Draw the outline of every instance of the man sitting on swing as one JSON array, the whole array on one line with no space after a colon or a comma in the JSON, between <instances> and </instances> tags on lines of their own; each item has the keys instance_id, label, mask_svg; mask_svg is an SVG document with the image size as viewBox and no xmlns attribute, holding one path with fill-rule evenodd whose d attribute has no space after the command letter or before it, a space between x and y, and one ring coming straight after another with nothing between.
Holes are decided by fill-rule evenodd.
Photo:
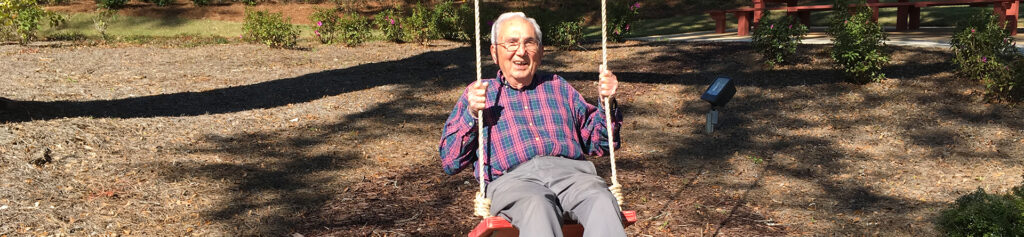
<instances>
[{"instance_id":1,"label":"man sitting on swing","mask_svg":"<svg viewBox=\"0 0 1024 237\"><path fill-rule=\"evenodd\" d=\"M483 172L476 170L474 175L483 175L488 184L486 194L491 198L490 215L504 217L517 228L522 236L562 236L561 225L564 217L581 223L589 236L625 236L620 211L615 198L602 178L597 175L593 163L585 159L584 155L603 156L608 150L605 108L591 105L563 78L555 74L537 73L543 53L540 28L536 21L522 13L503 13L492 25L490 55L500 68L496 78L473 83L465 90L445 123L440 146L440 154L444 172L453 175L468 167L477 167L477 111L484 111L486 166ZM599 93L602 98L611 98L615 93L618 81L615 75L606 69L599 73ZM611 100L615 141L618 141L621 115Z\"/></svg>"}]
</instances>

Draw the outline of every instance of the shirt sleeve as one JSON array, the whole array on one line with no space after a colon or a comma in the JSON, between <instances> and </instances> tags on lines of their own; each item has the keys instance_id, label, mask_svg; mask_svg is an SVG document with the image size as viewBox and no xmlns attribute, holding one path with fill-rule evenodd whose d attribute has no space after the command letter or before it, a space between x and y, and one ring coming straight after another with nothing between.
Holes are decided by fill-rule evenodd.
<instances>
[{"instance_id":1,"label":"shirt sleeve","mask_svg":"<svg viewBox=\"0 0 1024 237\"><path fill-rule=\"evenodd\" d=\"M442 133L439 150L443 170L446 174L453 175L470 166L477 158L476 152L477 146L477 131L476 126L477 121L471 114L468 109L468 104L467 93L469 88L468 86L458 101L445 123Z\"/></svg>"},{"instance_id":2,"label":"shirt sleeve","mask_svg":"<svg viewBox=\"0 0 1024 237\"><path fill-rule=\"evenodd\" d=\"M600 101L598 107L590 104L574 89L570 89L576 117L576 123L578 127L578 135L583 149L588 155L595 156L602 156L608 152L609 145L605 110L603 101ZM621 112L617 109L617 103L613 96L611 103L611 108L614 142L615 149L619 149L621 142L619 133L621 126L622 116Z\"/></svg>"}]
</instances>

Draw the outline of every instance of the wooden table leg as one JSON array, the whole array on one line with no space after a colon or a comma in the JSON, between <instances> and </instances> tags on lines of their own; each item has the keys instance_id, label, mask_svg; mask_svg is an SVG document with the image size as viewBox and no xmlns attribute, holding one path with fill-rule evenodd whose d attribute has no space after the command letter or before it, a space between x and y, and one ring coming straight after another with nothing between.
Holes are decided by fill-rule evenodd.
<instances>
[{"instance_id":1,"label":"wooden table leg","mask_svg":"<svg viewBox=\"0 0 1024 237\"><path fill-rule=\"evenodd\" d=\"M757 23L755 22L759 22L761 18L763 13L762 10L755 10L754 11L752 15L752 22ZM753 0L754 6L755 9L765 9L766 5L765 0Z\"/></svg>"},{"instance_id":2,"label":"wooden table leg","mask_svg":"<svg viewBox=\"0 0 1024 237\"><path fill-rule=\"evenodd\" d=\"M726 21L725 12L719 11L708 12L711 16L711 17L715 22L715 32L718 33L725 33Z\"/></svg>"},{"instance_id":3,"label":"wooden table leg","mask_svg":"<svg viewBox=\"0 0 1024 237\"><path fill-rule=\"evenodd\" d=\"M806 11L799 11L798 14L800 23L808 27L810 27L810 13L812 12Z\"/></svg>"},{"instance_id":4,"label":"wooden table leg","mask_svg":"<svg viewBox=\"0 0 1024 237\"><path fill-rule=\"evenodd\" d=\"M1017 35L1017 27L1019 14L1020 0L1014 0L1010 2L1010 6L1006 10L1007 29L1010 30L1011 35Z\"/></svg>"},{"instance_id":5,"label":"wooden table leg","mask_svg":"<svg viewBox=\"0 0 1024 237\"><path fill-rule=\"evenodd\" d=\"M996 15L1000 25L1005 27L1006 19L1006 7L1003 3L999 2L993 4L993 13Z\"/></svg>"},{"instance_id":6,"label":"wooden table leg","mask_svg":"<svg viewBox=\"0 0 1024 237\"><path fill-rule=\"evenodd\" d=\"M897 8L897 25L896 27L898 31L907 31L908 29L908 22L909 8L911 7L905 6L901 6Z\"/></svg>"},{"instance_id":7,"label":"wooden table leg","mask_svg":"<svg viewBox=\"0 0 1024 237\"><path fill-rule=\"evenodd\" d=\"M909 28L912 30L916 30L920 28L920 14L921 8L919 7L914 6L909 8L909 14L908 18L909 22Z\"/></svg>"},{"instance_id":8,"label":"wooden table leg","mask_svg":"<svg viewBox=\"0 0 1024 237\"><path fill-rule=\"evenodd\" d=\"M879 16L879 7L871 7L872 13L873 13L872 17L872 21L877 23ZM880 1L876 0L869 0L866 2L871 3L877 3Z\"/></svg>"},{"instance_id":9,"label":"wooden table leg","mask_svg":"<svg viewBox=\"0 0 1024 237\"><path fill-rule=\"evenodd\" d=\"M756 11L746 12L741 11L733 13L738 20L737 27L737 35L741 36L745 36L749 35L750 27L754 17L754 14L756 14Z\"/></svg>"}]
</instances>

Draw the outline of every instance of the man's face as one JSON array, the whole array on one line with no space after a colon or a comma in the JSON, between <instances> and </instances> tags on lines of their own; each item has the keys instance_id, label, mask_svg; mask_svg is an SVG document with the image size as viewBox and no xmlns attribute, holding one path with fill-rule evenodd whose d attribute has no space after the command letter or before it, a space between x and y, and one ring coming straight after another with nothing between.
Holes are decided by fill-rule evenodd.
<instances>
[{"instance_id":1,"label":"man's face","mask_svg":"<svg viewBox=\"0 0 1024 237\"><path fill-rule=\"evenodd\" d=\"M539 41L531 23L521 18L513 18L503 22L498 36L497 45L491 45L490 49L492 58L498 65L507 80L509 80L527 85L531 82L534 75L541 62L543 50L539 45Z\"/></svg>"}]
</instances>

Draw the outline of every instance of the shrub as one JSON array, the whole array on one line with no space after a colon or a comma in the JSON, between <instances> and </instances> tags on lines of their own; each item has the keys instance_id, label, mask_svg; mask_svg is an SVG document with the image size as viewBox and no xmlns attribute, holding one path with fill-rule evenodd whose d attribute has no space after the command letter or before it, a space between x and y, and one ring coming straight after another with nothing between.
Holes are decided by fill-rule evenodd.
<instances>
[{"instance_id":1,"label":"shrub","mask_svg":"<svg viewBox=\"0 0 1024 237\"><path fill-rule=\"evenodd\" d=\"M1005 29L999 26L997 17L990 13L982 13L971 17L966 21L958 23L956 32L950 42L953 53L953 62L957 67L957 72L964 77L977 80L985 80L989 71L983 68L988 61L992 61L1006 64L1012 61L1015 56L1014 40Z\"/></svg>"},{"instance_id":2,"label":"shrub","mask_svg":"<svg viewBox=\"0 0 1024 237\"><path fill-rule=\"evenodd\" d=\"M142 0L143 2L152 3L158 6L166 6L174 2L172 1L174 0Z\"/></svg>"},{"instance_id":3,"label":"shrub","mask_svg":"<svg viewBox=\"0 0 1024 237\"><path fill-rule=\"evenodd\" d=\"M756 51L762 55L766 65L772 66L786 62L795 55L797 47L806 35L808 31L807 27L799 23L792 17L788 15L782 17L774 18L769 17L771 11L766 11L760 22L755 26L752 38L752 44Z\"/></svg>"},{"instance_id":4,"label":"shrub","mask_svg":"<svg viewBox=\"0 0 1024 237\"><path fill-rule=\"evenodd\" d=\"M440 35L436 18L433 12L423 5L418 3L419 4L414 5L410 16L403 20L407 27L403 28L406 30L406 34L413 41L425 42L425 41L433 39L439 39Z\"/></svg>"},{"instance_id":5,"label":"shrub","mask_svg":"<svg viewBox=\"0 0 1024 237\"><path fill-rule=\"evenodd\" d=\"M563 49L568 49L574 46L579 46L583 39L583 19L581 18L574 21L565 21L561 22L552 29L550 40L551 44Z\"/></svg>"},{"instance_id":6,"label":"shrub","mask_svg":"<svg viewBox=\"0 0 1024 237\"><path fill-rule=\"evenodd\" d=\"M128 0L96 0L96 3L97 1L99 7L107 9L118 9L122 8L127 4Z\"/></svg>"},{"instance_id":7,"label":"shrub","mask_svg":"<svg viewBox=\"0 0 1024 237\"><path fill-rule=\"evenodd\" d=\"M245 9L245 18L243 24L243 31L247 38L258 42L266 44L272 47L283 48L291 48L295 46L297 42L297 38L299 33L296 27L288 23L288 20L282 17L282 13L272 13L265 11L257 11Z\"/></svg>"},{"instance_id":8,"label":"shrub","mask_svg":"<svg viewBox=\"0 0 1024 237\"><path fill-rule=\"evenodd\" d=\"M631 24L638 19L640 4L638 1L632 0L618 0L616 1L610 1L610 4L607 9L608 19L608 38L614 42L620 42L624 41L626 37L630 35L631 29Z\"/></svg>"},{"instance_id":9,"label":"shrub","mask_svg":"<svg viewBox=\"0 0 1024 237\"><path fill-rule=\"evenodd\" d=\"M473 11L469 8L468 4L459 4L458 8L451 0L446 0L440 4L436 5L433 12L433 15L436 19L438 27L438 32L442 38L451 40L464 41L471 39L473 24Z\"/></svg>"},{"instance_id":10,"label":"shrub","mask_svg":"<svg viewBox=\"0 0 1024 237\"><path fill-rule=\"evenodd\" d=\"M370 30L368 21L362 16L355 13L349 13L346 17L342 18L339 23L340 32L340 38L346 45L351 46L357 45L363 43L369 38Z\"/></svg>"},{"instance_id":11,"label":"shrub","mask_svg":"<svg viewBox=\"0 0 1024 237\"><path fill-rule=\"evenodd\" d=\"M543 8L530 8L523 11L527 16L535 19L540 26L542 31L542 41L543 45L550 45L557 46L564 49L572 47L563 43L566 38L576 38L580 44L583 38L582 35L574 36L565 35L572 32L571 25L584 17L579 11L572 11L566 10L554 11ZM485 29L488 31L492 28L488 24ZM496 20L497 15L489 20ZM580 27L582 27L582 23L579 23Z\"/></svg>"},{"instance_id":12,"label":"shrub","mask_svg":"<svg viewBox=\"0 0 1024 237\"><path fill-rule=\"evenodd\" d=\"M24 44L29 42L35 38L41 21L48 20L51 26L58 26L66 22L66 17L56 13L42 9L34 0L5 0L4 4L0 5L0 39L6 40L17 39L20 43Z\"/></svg>"},{"instance_id":13,"label":"shrub","mask_svg":"<svg viewBox=\"0 0 1024 237\"><path fill-rule=\"evenodd\" d=\"M97 15L93 19L94 24L93 25L96 30L100 33L101 37L105 40L109 40L107 33L106 35L106 30L109 25L110 21L115 20L117 16L117 10L111 9L105 9L99 8L101 9L97 9Z\"/></svg>"},{"instance_id":14,"label":"shrub","mask_svg":"<svg viewBox=\"0 0 1024 237\"><path fill-rule=\"evenodd\" d=\"M993 100L1012 101L1021 101L1024 97L1024 69L1024 59L1018 58L1009 63L1005 64L992 60L987 60L987 58L982 58L982 62L978 69L983 70L987 70L982 78L982 82L985 86L986 90L986 97Z\"/></svg>"},{"instance_id":15,"label":"shrub","mask_svg":"<svg viewBox=\"0 0 1024 237\"><path fill-rule=\"evenodd\" d=\"M987 12L982 12L957 24L957 30L950 42L953 53L953 62L957 68L957 73L962 77L980 81L986 86L986 95L989 99L1014 101L1022 99L1024 91L1020 86L1024 84L1024 63L1017 53L1014 38L1010 36L1009 32L1000 26L997 16Z\"/></svg>"},{"instance_id":16,"label":"shrub","mask_svg":"<svg viewBox=\"0 0 1024 237\"><path fill-rule=\"evenodd\" d=\"M837 0L832 14L831 23L827 33L833 38L833 46L831 50L831 56L836 63L838 68L843 72L849 81L860 84L880 81L885 78L882 68L889 60L888 54L885 50L884 41L886 36L881 26L877 23L872 21L872 11L860 0L861 5L855 9L854 13L851 17L846 8L847 4L845 0Z\"/></svg>"},{"instance_id":17,"label":"shrub","mask_svg":"<svg viewBox=\"0 0 1024 237\"><path fill-rule=\"evenodd\" d=\"M1003 195L989 194L979 187L975 192L959 197L949 209L942 211L938 222L939 228L949 236L1018 236L1024 233L1024 186L1018 186L1013 189L1012 193Z\"/></svg>"},{"instance_id":18,"label":"shrub","mask_svg":"<svg viewBox=\"0 0 1024 237\"><path fill-rule=\"evenodd\" d=\"M337 36L337 32L340 28L339 23L340 18L336 14L334 9L314 8L315 12L310 17L311 22L313 22L314 36L315 39L324 44L330 44L335 42Z\"/></svg>"},{"instance_id":19,"label":"shrub","mask_svg":"<svg viewBox=\"0 0 1024 237\"><path fill-rule=\"evenodd\" d=\"M57 32L59 33L54 33L46 36L46 40L53 41L83 41L87 39L86 35L82 33L76 32Z\"/></svg>"},{"instance_id":20,"label":"shrub","mask_svg":"<svg viewBox=\"0 0 1024 237\"><path fill-rule=\"evenodd\" d=\"M387 9L377 14L374 21L378 29L383 32L384 39L389 41L396 42L402 42L404 36L401 22L399 17L400 9Z\"/></svg>"}]
</instances>

